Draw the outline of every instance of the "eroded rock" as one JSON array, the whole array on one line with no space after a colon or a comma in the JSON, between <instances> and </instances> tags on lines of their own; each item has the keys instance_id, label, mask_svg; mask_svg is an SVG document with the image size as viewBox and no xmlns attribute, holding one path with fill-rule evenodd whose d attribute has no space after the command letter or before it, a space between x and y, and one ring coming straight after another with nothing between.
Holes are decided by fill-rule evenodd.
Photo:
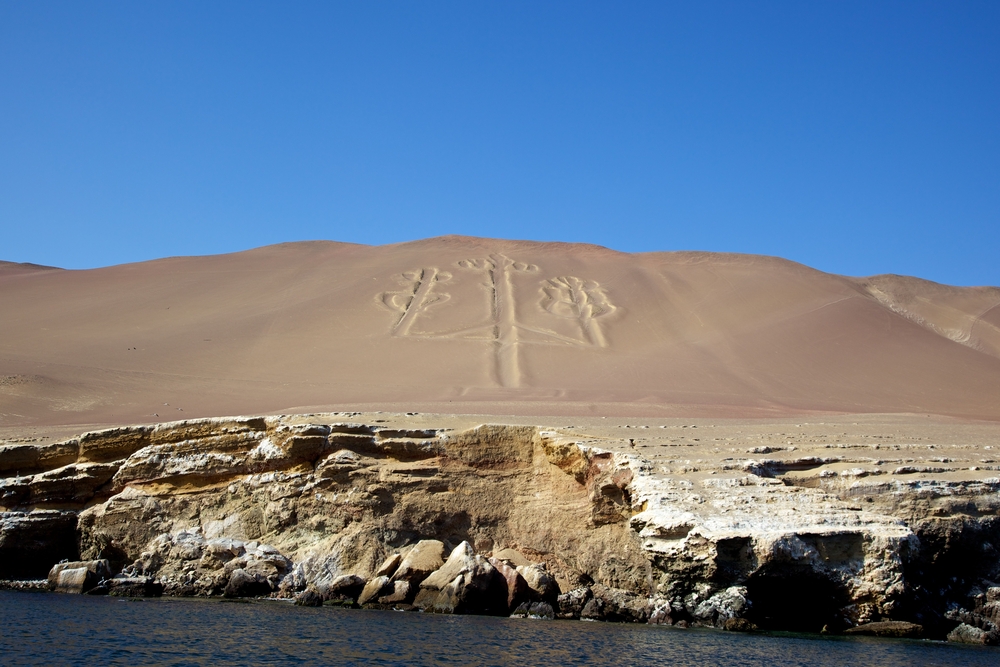
<instances>
[{"instance_id":1,"label":"eroded rock","mask_svg":"<svg viewBox=\"0 0 1000 667\"><path fill-rule=\"evenodd\" d=\"M292 561L283 555L274 547L254 541L247 542L225 537L206 539L199 530L184 530L175 533L159 535L150 542L140 556L128 569L131 573L155 577L164 587L167 595L224 595L228 597L259 597L277 591L285 576L292 572Z\"/></svg>"},{"instance_id":2,"label":"eroded rock","mask_svg":"<svg viewBox=\"0 0 1000 667\"><path fill-rule=\"evenodd\" d=\"M402 556L398 553L394 553L387 558L376 570L373 575L373 577L380 577L384 576L389 577L393 576L402 561Z\"/></svg>"},{"instance_id":3,"label":"eroded rock","mask_svg":"<svg viewBox=\"0 0 1000 667\"><path fill-rule=\"evenodd\" d=\"M509 614L507 581L483 556L475 555L469 542L462 542L452 553L442 567L426 578L420 585L420 590L413 603L418 608L437 613L464 613L498 615Z\"/></svg>"},{"instance_id":4,"label":"eroded rock","mask_svg":"<svg viewBox=\"0 0 1000 667\"><path fill-rule=\"evenodd\" d=\"M555 618L556 614L554 608L548 602L524 602L515 609L511 616L517 618L525 618L546 619L551 620Z\"/></svg>"},{"instance_id":5,"label":"eroded rock","mask_svg":"<svg viewBox=\"0 0 1000 667\"><path fill-rule=\"evenodd\" d=\"M536 601L544 602L555 608L558 604L558 598L561 592L555 578L540 564L530 564L517 567L516 571L523 578Z\"/></svg>"},{"instance_id":6,"label":"eroded rock","mask_svg":"<svg viewBox=\"0 0 1000 667\"><path fill-rule=\"evenodd\" d=\"M990 645L1000 645L1000 633L995 629L988 630L965 623L961 623L947 635L947 640L951 642L971 644Z\"/></svg>"},{"instance_id":7,"label":"eroded rock","mask_svg":"<svg viewBox=\"0 0 1000 667\"><path fill-rule=\"evenodd\" d=\"M249 572L241 568L236 568L229 575L228 580L223 591L223 595L228 598L259 597L269 595L272 589L268 581L261 575Z\"/></svg>"},{"instance_id":8,"label":"eroded rock","mask_svg":"<svg viewBox=\"0 0 1000 667\"><path fill-rule=\"evenodd\" d=\"M558 618L573 619L580 619L583 611L586 606L593 598L593 593L589 587L579 587L559 596L557 600Z\"/></svg>"},{"instance_id":9,"label":"eroded rock","mask_svg":"<svg viewBox=\"0 0 1000 667\"><path fill-rule=\"evenodd\" d=\"M114 597L143 598L152 597L161 597L164 586L151 577L118 575L109 579L105 579L94 588L88 591L88 595L106 595Z\"/></svg>"},{"instance_id":10,"label":"eroded rock","mask_svg":"<svg viewBox=\"0 0 1000 667\"><path fill-rule=\"evenodd\" d=\"M924 629L921 625L909 622L901 621L879 621L859 625L845 630L845 634L884 637L907 638L920 638L924 636Z\"/></svg>"},{"instance_id":11,"label":"eroded rock","mask_svg":"<svg viewBox=\"0 0 1000 667\"><path fill-rule=\"evenodd\" d=\"M322 596L324 601L337 601L347 603L355 603L361 595L365 587L367 582L364 578L357 575L350 574L337 577L329 584L322 587Z\"/></svg>"},{"instance_id":12,"label":"eroded rock","mask_svg":"<svg viewBox=\"0 0 1000 667\"><path fill-rule=\"evenodd\" d=\"M95 560L93 561L75 561L59 563L52 567L48 574L48 581L50 589L60 593L79 594L86 593L95 587L104 580L112 577L108 562L104 560Z\"/></svg>"},{"instance_id":13,"label":"eroded rock","mask_svg":"<svg viewBox=\"0 0 1000 667\"><path fill-rule=\"evenodd\" d=\"M508 594L507 609L517 609L523 602L527 602L532 592L526 581L517 570L506 562L493 557L489 558L490 563L504 579L507 585Z\"/></svg>"},{"instance_id":14,"label":"eroded rock","mask_svg":"<svg viewBox=\"0 0 1000 667\"><path fill-rule=\"evenodd\" d=\"M457 433L356 423L314 416L225 418L96 431L59 444L0 446L0 508L0 577L43 576L58 559L108 560L111 572L123 567L124 579L159 583L170 595L296 595L310 590L328 603L353 605L379 577L387 577L365 603L401 606L413 601L440 611L507 614L527 603L548 603L559 617L727 627L745 620L770 629L838 630L880 619L920 619L928 636L940 638L962 623L964 636L989 639L999 619L1000 544L1000 480L949 481L925 479L929 466L848 462L850 451L836 449L820 456L793 454L794 446L749 447L733 442L736 454L710 470L676 461L658 468L640 456L639 440L582 439L532 427L485 425ZM876 467L900 471L890 483ZM475 553L471 545L493 554L491 561ZM445 544L460 544L445 560ZM110 585L139 591L134 582Z\"/></svg>"},{"instance_id":15,"label":"eroded rock","mask_svg":"<svg viewBox=\"0 0 1000 667\"><path fill-rule=\"evenodd\" d=\"M324 601L324 597L319 593L312 589L308 589L301 592L294 598L294 604L297 606L318 607L323 605Z\"/></svg>"},{"instance_id":16,"label":"eroded rock","mask_svg":"<svg viewBox=\"0 0 1000 667\"><path fill-rule=\"evenodd\" d=\"M401 580L391 582L377 599L378 603L384 605L388 606L410 602L416 593L416 586L412 585L409 581Z\"/></svg>"},{"instance_id":17,"label":"eroded rock","mask_svg":"<svg viewBox=\"0 0 1000 667\"><path fill-rule=\"evenodd\" d=\"M646 623L649 618L651 611L648 598L624 590L612 588L596 583L591 589L592 597L584 606L580 614L581 619L615 622L623 622Z\"/></svg>"},{"instance_id":18,"label":"eroded rock","mask_svg":"<svg viewBox=\"0 0 1000 667\"><path fill-rule=\"evenodd\" d=\"M389 577L385 575L381 575L373 578L365 585L357 601L359 605L364 605L376 600L381 596L391 594L395 589Z\"/></svg>"},{"instance_id":19,"label":"eroded rock","mask_svg":"<svg viewBox=\"0 0 1000 667\"><path fill-rule=\"evenodd\" d=\"M402 580L417 586L432 573L442 567L444 560L445 546L440 540L421 540L414 545L400 562L399 566L391 576L395 580Z\"/></svg>"}]
</instances>

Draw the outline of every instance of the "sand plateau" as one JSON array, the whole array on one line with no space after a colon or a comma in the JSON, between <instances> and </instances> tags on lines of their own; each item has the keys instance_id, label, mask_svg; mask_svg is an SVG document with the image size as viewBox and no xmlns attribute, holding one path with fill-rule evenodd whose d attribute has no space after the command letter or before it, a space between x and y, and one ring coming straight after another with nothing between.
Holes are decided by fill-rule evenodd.
<instances>
[{"instance_id":1,"label":"sand plateau","mask_svg":"<svg viewBox=\"0 0 1000 667\"><path fill-rule=\"evenodd\" d=\"M429 540L482 574L494 567L513 583L515 564L537 579L540 566L560 583L556 613L613 620L838 631L849 627L942 637L985 643L1000 641L1000 462L1000 288L955 288L902 276L842 277L776 258L705 253L625 254L594 246L447 237L380 247L321 242L284 244L223 256L175 258L83 271L0 262L0 566L11 576L40 576L59 558L104 559L178 595L245 590L329 597L334 580L365 582L372 600L405 606L422 599L418 581L378 580L383 559L406 555Z\"/></svg>"}]
</instances>

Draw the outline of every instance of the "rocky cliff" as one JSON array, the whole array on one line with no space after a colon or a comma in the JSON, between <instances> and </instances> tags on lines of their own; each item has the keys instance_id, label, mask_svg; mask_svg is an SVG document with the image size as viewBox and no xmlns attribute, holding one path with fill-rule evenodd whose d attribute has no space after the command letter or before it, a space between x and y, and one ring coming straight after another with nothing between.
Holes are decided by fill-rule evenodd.
<instances>
[{"instance_id":1,"label":"rocky cliff","mask_svg":"<svg viewBox=\"0 0 1000 667\"><path fill-rule=\"evenodd\" d=\"M274 595L326 601L339 596L375 604L459 610L458 579L469 590L500 575L509 585L506 602L466 603L468 611L512 612L518 585L564 617L835 632L877 621L917 622L926 636L992 643L1000 637L1000 483L991 458L969 467L967 445L920 444L872 433L819 438L810 433L773 435L787 445L762 445L755 435L694 437L679 424L615 435L615 429L515 425L439 426L401 414L384 419L338 414L207 419L95 431L55 443L9 442L0 446L0 579L44 578L59 560L105 561L133 583L141 577L169 595ZM692 445L712 455L690 460Z\"/></svg>"}]
</instances>

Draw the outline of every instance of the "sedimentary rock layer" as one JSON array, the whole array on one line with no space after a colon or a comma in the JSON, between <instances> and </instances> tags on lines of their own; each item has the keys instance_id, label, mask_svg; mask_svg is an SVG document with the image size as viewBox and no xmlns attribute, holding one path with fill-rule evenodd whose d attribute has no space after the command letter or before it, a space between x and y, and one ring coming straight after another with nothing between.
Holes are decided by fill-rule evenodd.
<instances>
[{"instance_id":1,"label":"sedimentary rock layer","mask_svg":"<svg viewBox=\"0 0 1000 667\"><path fill-rule=\"evenodd\" d=\"M467 609L510 612L521 586L548 591L525 604L548 604L556 615L650 622L836 631L872 622L905 621L919 624L930 637L954 633L986 642L996 640L1000 486L987 458L970 467L968 450L957 441L920 444L876 431L823 435L809 431L776 434L786 445L761 445L753 434L712 438L712 425L635 426L596 429L489 424L455 429L400 415L378 420L343 414L207 419L97 431L56 443L0 444L0 578L42 578L59 559L106 560L114 573L124 570L132 587L143 577L173 595L294 595L308 590L358 600L371 587L366 603L454 605L477 580L470 572L494 572L510 586L499 601ZM704 458L685 458L698 445Z\"/></svg>"}]
</instances>

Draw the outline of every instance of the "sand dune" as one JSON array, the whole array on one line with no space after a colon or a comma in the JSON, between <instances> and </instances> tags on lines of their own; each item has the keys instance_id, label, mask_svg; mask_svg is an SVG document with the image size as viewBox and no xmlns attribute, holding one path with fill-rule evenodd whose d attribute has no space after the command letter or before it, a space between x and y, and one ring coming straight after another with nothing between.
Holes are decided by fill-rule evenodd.
<instances>
[{"instance_id":1,"label":"sand dune","mask_svg":"<svg viewBox=\"0 0 1000 667\"><path fill-rule=\"evenodd\" d=\"M1000 288L994 287L961 288L944 285L912 277L889 275L873 276L860 282L862 286L882 303L897 312L941 335L1000 359Z\"/></svg>"},{"instance_id":2,"label":"sand dune","mask_svg":"<svg viewBox=\"0 0 1000 667\"><path fill-rule=\"evenodd\" d=\"M1000 412L1000 289L957 288L896 276L856 279L827 274L777 258L709 253L621 253L594 246L446 237L380 247L324 242L282 244L229 255L173 258L79 272L0 262L0 425L147 423L196 416L358 408L504 414L709 415L747 417L815 412L921 413L997 420Z\"/></svg>"}]
</instances>

